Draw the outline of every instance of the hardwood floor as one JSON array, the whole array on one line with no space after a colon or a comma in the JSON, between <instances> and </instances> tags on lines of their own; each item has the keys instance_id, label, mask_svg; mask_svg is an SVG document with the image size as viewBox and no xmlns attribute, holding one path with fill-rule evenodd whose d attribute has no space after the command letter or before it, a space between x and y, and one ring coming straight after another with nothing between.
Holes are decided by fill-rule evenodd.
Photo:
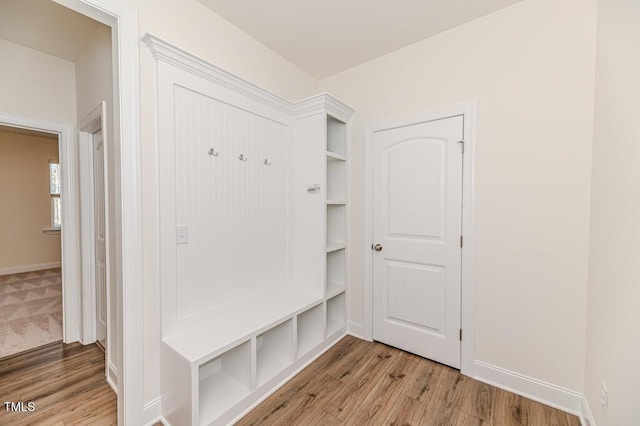
<instances>
[{"instance_id":1,"label":"hardwood floor","mask_svg":"<svg viewBox=\"0 0 640 426\"><path fill-rule=\"evenodd\" d=\"M396 425L512 426L517 425L546 426L580 426L577 417L463 376L456 370L378 343L371 343L347 336L241 420L237 425ZM104 354L96 345L84 346L77 344L65 345L55 343L24 354L0 360L0 401L25 402L32 401L36 404L34 412L8 412L0 405L0 425L24 426L29 425L60 426L65 425L116 425L116 396L104 380Z\"/></svg>"},{"instance_id":2,"label":"hardwood floor","mask_svg":"<svg viewBox=\"0 0 640 426\"><path fill-rule=\"evenodd\" d=\"M466 377L453 369L379 343L371 343L347 336L236 424L241 426L256 425L439 425L472 426L480 425L501 426L527 425L538 426L579 426L581 421L577 417Z\"/></svg>"},{"instance_id":3,"label":"hardwood floor","mask_svg":"<svg viewBox=\"0 0 640 426\"><path fill-rule=\"evenodd\" d=\"M61 426L65 425L115 425L117 421L117 407L115 395L104 379L104 353L95 345L84 346L78 343L70 344L54 343L25 353L0 359L0 404L0 425L22 426L31 425ZM35 411L13 412L6 411L5 402L25 402L24 410L28 410L26 403L32 401L35 405Z\"/></svg>"}]
</instances>

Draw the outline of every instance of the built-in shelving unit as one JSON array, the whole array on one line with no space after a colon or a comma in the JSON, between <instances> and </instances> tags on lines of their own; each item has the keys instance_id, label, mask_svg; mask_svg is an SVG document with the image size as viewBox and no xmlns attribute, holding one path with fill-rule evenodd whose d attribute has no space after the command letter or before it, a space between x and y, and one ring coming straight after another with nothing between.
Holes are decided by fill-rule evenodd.
<instances>
[{"instance_id":1,"label":"built-in shelving unit","mask_svg":"<svg viewBox=\"0 0 640 426\"><path fill-rule=\"evenodd\" d=\"M250 342L246 342L203 364L198 367L199 377L199 392L200 424L208 424L249 394L251 390L251 369L247 367L251 366L251 351Z\"/></svg>"},{"instance_id":2,"label":"built-in shelving unit","mask_svg":"<svg viewBox=\"0 0 640 426\"><path fill-rule=\"evenodd\" d=\"M297 355L301 356L307 353L324 339L323 332L324 325L322 305L320 304L297 316Z\"/></svg>"},{"instance_id":3,"label":"built-in shelving unit","mask_svg":"<svg viewBox=\"0 0 640 426\"><path fill-rule=\"evenodd\" d=\"M327 329L326 332L327 336L330 336L343 328L346 322L345 311L345 293L342 292L326 301L326 313L327 317L326 324Z\"/></svg>"},{"instance_id":4,"label":"built-in shelving unit","mask_svg":"<svg viewBox=\"0 0 640 426\"><path fill-rule=\"evenodd\" d=\"M348 163L347 124L354 110L325 93L292 104L147 33L144 39L157 62L158 152L160 203L160 298L162 334L160 344L162 415L170 424L195 426L231 424L346 334L348 234Z\"/></svg>"},{"instance_id":5,"label":"built-in shelving unit","mask_svg":"<svg viewBox=\"0 0 640 426\"><path fill-rule=\"evenodd\" d=\"M293 319L289 319L283 323L263 333L256 338L257 358L257 387L261 386L287 367L294 359L293 334Z\"/></svg>"},{"instance_id":6,"label":"built-in shelving unit","mask_svg":"<svg viewBox=\"0 0 640 426\"><path fill-rule=\"evenodd\" d=\"M346 123L328 114L326 118L326 185L327 189L325 201L326 207L326 249L325 272L326 324L326 336L330 336L344 327L346 323L346 309L345 304L347 244L347 129Z\"/></svg>"}]
</instances>

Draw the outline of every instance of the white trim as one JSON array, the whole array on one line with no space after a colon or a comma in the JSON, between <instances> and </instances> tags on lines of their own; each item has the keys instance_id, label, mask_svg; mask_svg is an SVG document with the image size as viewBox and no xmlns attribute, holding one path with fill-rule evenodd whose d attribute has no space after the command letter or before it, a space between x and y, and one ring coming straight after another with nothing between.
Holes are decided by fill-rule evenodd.
<instances>
[{"instance_id":1,"label":"white trim","mask_svg":"<svg viewBox=\"0 0 640 426\"><path fill-rule=\"evenodd\" d=\"M49 262L51 263L46 263L26 265L12 267L0 268L0 276L5 275L15 274L27 272L37 271L49 269L57 268L61 267L62 263L60 262Z\"/></svg>"},{"instance_id":2,"label":"white trim","mask_svg":"<svg viewBox=\"0 0 640 426\"><path fill-rule=\"evenodd\" d=\"M582 405L580 417L581 423L584 426L597 426L594 417L587 399L584 394L582 397Z\"/></svg>"},{"instance_id":3,"label":"white trim","mask_svg":"<svg viewBox=\"0 0 640 426\"><path fill-rule=\"evenodd\" d=\"M486 363L479 361L475 361L475 379L547 405L575 415L580 416L583 397L581 393L530 377Z\"/></svg>"},{"instance_id":4,"label":"white trim","mask_svg":"<svg viewBox=\"0 0 640 426\"><path fill-rule=\"evenodd\" d=\"M59 162L61 170L61 200L63 213L61 230L63 293L63 342L68 343L79 341L80 313L80 295L78 265L79 261L79 241L77 221L77 196L74 184L76 180L76 175L73 127L67 124L36 119L10 114L0 113L0 124L8 126L54 134L58 134L59 156Z\"/></svg>"},{"instance_id":5,"label":"white trim","mask_svg":"<svg viewBox=\"0 0 640 426\"><path fill-rule=\"evenodd\" d=\"M159 396L144 404L144 426L151 426L158 422L158 421L162 421L161 401L161 397Z\"/></svg>"},{"instance_id":6,"label":"white trim","mask_svg":"<svg viewBox=\"0 0 640 426\"><path fill-rule=\"evenodd\" d=\"M42 233L49 235L59 235L61 232L61 228L46 228L42 230Z\"/></svg>"},{"instance_id":7,"label":"white trim","mask_svg":"<svg viewBox=\"0 0 640 426\"><path fill-rule=\"evenodd\" d=\"M106 126L106 103L102 102L78 123L78 156L79 170L81 245L82 249L81 260L82 288L82 306L83 312L81 340L83 344L88 344L96 341L96 327L95 258L94 215L94 187L93 164L93 133ZM105 167L105 195L109 193L106 184L109 171ZM109 350L106 346L107 364L109 361ZM108 236L108 215L105 215ZM107 347L109 344L109 334L107 329ZM108 142L105 134L104 138L105 146ZM107 258L107 274L109 274L109 267ZM109 210L105 201L105 212ZM107 285L109 285L109 276L107 276ZM107 328L109 328L109 320L107 320Z\"/></svg>"},{"instance_id":8,"label":"white trim","mask_svg":"<svg viewBox=\"0 0 640 426\"><path fill-rule=\"evenodd\" d=\"M474 278L475 232L474 217L475 193L476 113L476 101L471 101L418 113L412 116L382 121L367 126L365 140L365 170L364 267L364 339L373 340L373 299L372 278L373 257L371 249L373 242L373 151L372 146L374 132L392 129L398 127L460 115L464 116L464 132L465 148L463 168L463 204L462 233L464 237L464 246L462 250L461 317L461 326L463 330L463 340L461 344L461 372L468 376L474 376L474 329L473 324L474 312Z\"/></svg>"},{"instance_id":9,"label":"white trim","mask_svg":"<svg viewBox=\"0 0 640 426\"><path fill-rule=\"evenodd\" d=\"M118 350L117 363L120 373L118 384L118 424L138 425L143 423L143 408L144 380L143 369L144 349L143 328L144 318L142 262L142 216L140 123L138 11L124 0L53 0L58 3L112 27L113 82L114 98L114 134L112 139L119 155L115 163L119 165L118 187L114 188L116 196L116 221L115 225L116 243L116 277L112 280L116 283L118 298L116 323L122 327L122 332L118 334Z\"/></svg>"},{"instance_id":10,"label":"white trim","mask_svg":"<svg viewBox=\"0 0 640 426\"><path fill-rule=\"evenodd\" d=\"M367 340L369 340L364 337L365 335L365 328L364 324L356 322L350 320L349 322L348 320L347 330L347 334L348 334L355 337L360 339Z\"/></svg>"},{"instance_id":11,"label":"white trim","mask_svg":"<svg viewBox=\"0 0 640 426\"><path fill-rule=\"evenodd\" d=\"M116 395L118 395L118 370L116 366L110 360L106 361L107 371L106 381L110 386Z\"/></svg>"}]
</instances>

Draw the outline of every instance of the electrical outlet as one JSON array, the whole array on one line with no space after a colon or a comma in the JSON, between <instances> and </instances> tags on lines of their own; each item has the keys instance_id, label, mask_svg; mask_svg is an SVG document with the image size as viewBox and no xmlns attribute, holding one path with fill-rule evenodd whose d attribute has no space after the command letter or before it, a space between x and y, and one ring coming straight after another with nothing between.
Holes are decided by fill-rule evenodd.
<instances>
[{"instance_id":1,"label":"electrical outlet","mask_svg":"<svg viewBox=\"0 0 640 426\"><path fill-rule=\"evenodd\" d=\"M601 397L601 406L605 415L607 414L608 406L608 389L605 384L606 383L602 382Z\"/></svg>"}]
</instances>

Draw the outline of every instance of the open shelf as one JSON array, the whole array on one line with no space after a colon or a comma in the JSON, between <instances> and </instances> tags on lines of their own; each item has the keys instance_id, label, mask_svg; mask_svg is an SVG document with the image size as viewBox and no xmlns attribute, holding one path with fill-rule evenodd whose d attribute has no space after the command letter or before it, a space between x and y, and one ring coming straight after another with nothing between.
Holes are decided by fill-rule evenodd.
<instances>
[{"instance_id":1,"label":"open shelf","mask_svg":"<svg viewBox=\"0 0 640 426\"><path fill-rule=\"evenodd\" d=\"M297 354L298 358L311 350L323 340L323 315L322 304L320 304L302 313L297 316Z\"/></svg>"},{"instance_id":2,"label":"open shelf","mask_svg":"<svg viewBox=\"0 0 640 426\"><path fill-rule=\"evenodd\" d=\"M326 198L329 200L333 200L346 199L346 162L340 161L327 161L327 189Z\"/></svg>"},{"instance_id":3,"label":"open shelf","mask_svg":"<svg viewBox=\"0 0 640 426\"><path fill-rule=\"evenodd\" d=\"M326 237L327 241L336 242L346 242L346 205L327 205L327 235Z\"/></svg>"},{"instance_id":4,"label":"open shelf","mask_svg":"<svg viewBox=\"0 0 640 426\"><path fill-rule=\"evenodd\" d=\"M346 251L343 249L327 253L326 266L326 297L330 298L345 290L346 263Z\"/></svg>"},{"instance_id":5,"label":"open shelf","mask_svg":"<svg viewBox=\"0 0 640 426\"><path fill-rule=\"evenodd\" d=\"M328 151L326 152L327 158L327 160L332 161L346 161L346 156L337 154L333 152Z\"/></svg>"},{"instance_id":6,"label":"open shelf","mask_svg":"<svg viewBox=\"0 0 640 426\"><path fill-rule=\"evenodd\" d=\"M344 326L346 322L345 311L345 295L343 292L332 298L327 300L327 336L330 336Z\"/></svg>"},{"instance_id":7,"label":"open shelf","mask_svg":"<svg viewBox=\"0 0 640 426\"><path fill-rule=\"evenodd\" d=\"M327 114L327 151L340 155L346 156L346 124Z\"/></svg>"},{"instance_id":8,"label":"open shelf","mask_svg":"<svg viewBox=\"0 0 640 426\"><path fill-rule=\"evenodd\" d=\"M326 252L328 253L346 248L346 243L340 242L334 242L328 241L326 247Z\"/></svg>"},{"instance_id":9,"label":"open shelf","mask_svg":"<svg viewBox=\"0 0 640 426\"><path fill-rule=\"evenodd\" d=\"M293 320L290 319L256 337L257 359L257 386L260 386L275 376L293 362Z\"/></svg>"},{"instance_id":10,"label":"open shelf","mask_svg":"<svg viewBox=\"0 0 640 426\"><path fill-rule=\"evenodd\" d=\"M251 343L247 341L200 366L199 371L199 391L200 425L207 425L239 402L251 392Z\"/></svg>"},{"instance_id":11,"label":"open shelf","mask_svg":"<svg viewBox=\"0 0 640 426\"><path fill-rule=\"evenodd\" d=\"M271 324L275 324L284 319L296 315L323 300L322 294L311 294L289 287L276 287L225 305L209 312L206 318L203 317L202 324L187 331L164 337L163 341L182 356L186 360L193 364L200 364L218 355L237 342L249 339L252 334Z\"/></svg>"}]
</instances>

